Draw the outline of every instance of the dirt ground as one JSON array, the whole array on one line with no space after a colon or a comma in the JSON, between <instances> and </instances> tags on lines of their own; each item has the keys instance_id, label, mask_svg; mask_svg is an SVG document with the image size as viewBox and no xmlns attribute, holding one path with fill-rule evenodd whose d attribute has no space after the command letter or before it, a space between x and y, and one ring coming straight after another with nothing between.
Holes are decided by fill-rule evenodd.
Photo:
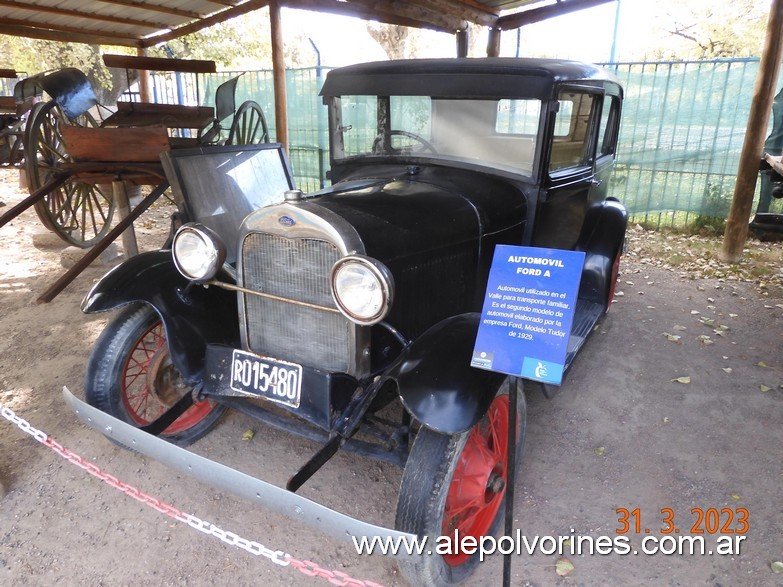
<instances>
[{"instance_id":1,"label":"dirt ground","mask_svg":"<svg viewBox=\"0 0 783 587\"><path fill-rule=\"evenodd\" d=\"M632 227L619 285L621 293L554 399L528 394L528 430L515 510L515 525L530 541L535 536L617 536L622 509L639 512L630 518L630 545L639 550L646 535L662 538L668 507L682 536L707 528L694 511L715 509L728 530L740 528L741 507L748 511L748 532L739 552L732 555L521 554L513 559L513 585L659 585L756 586L783 585L783 575L772 572L773 562L783 560L783 295L779 286L783 272L776 246L750 242L749 260L740 271L726 270L698 248L701 239L667 238ZM361 579L388 585L404 585L392 559L357 555L350 543L335 541L276 514L172 472L156 462L118 448L84 426L67 409L60 393L64 384L81 397L86 356L109 316L85 316L79 310L80 299L108 267L96 262L50 304L37 305L35 299L63 271L61 260L71 253L29 211L0 230L0 402L75 453L148 494L243 537ZM0 417L0 585L310 585L327 584L220 542L145 506L97 480ZM259 426L243 415L231 414L192 450L279 485L318 448L314 444ZM347 514L391 526L401 471L393 466L340 453L302 489L303 494ZM142 248L156 248L168 223L166 209L148 211L137 229ZM496 556L481 566L469 585L500 585L501 558ZM14 171L0 171L0 198L8 207L22 199ZM557 575L557 559L566 558L574 567L565 577ZM715 535L704 534L707 547L715 546ZM256 432L251 441L242 440L247 429ZM756 253L765 247L768 255L762 263Z\"/></svg>"}]
</instances>

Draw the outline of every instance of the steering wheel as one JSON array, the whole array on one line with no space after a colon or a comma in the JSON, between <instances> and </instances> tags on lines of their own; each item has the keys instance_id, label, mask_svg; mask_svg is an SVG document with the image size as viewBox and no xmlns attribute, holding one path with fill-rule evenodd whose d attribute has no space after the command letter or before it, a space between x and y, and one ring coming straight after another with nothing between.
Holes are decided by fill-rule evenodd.
<instances>
[{"instance_id":1,"label":"steering wheel","mask_svg":"<svg viewBox=\"0 0 783 587\"><path fill-rule=\"evenodd\" d=\"M381 147L385 135L392 136L402 136L410 138L420 143L423 147L423 151L428 151L432 153L438 153L431 143L422 137L412 132L401 130L391 130L387 133L381 133L377 135L373 142L372 151L375 154L382 154ZM395 149L391 148L391 153L400 153L404 149Z\"/></svg>"}]
</instances>

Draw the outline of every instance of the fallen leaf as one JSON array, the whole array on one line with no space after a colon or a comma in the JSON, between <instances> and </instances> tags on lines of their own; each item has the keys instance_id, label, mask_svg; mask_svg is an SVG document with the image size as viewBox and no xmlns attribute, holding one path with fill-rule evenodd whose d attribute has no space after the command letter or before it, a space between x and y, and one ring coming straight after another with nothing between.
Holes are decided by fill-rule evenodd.
<instances>
[{"instance_id":1,"label":"fallen leaf","mask_svg":"<svg viewBox=\"0 0 783 587\"><path fill-rule=\"evenodd\" d=\"M783 574L783 561L775 561L770 565L772 571L777 574Z\"/></svg>"},{"instance_id":2,"label":"fallen leaf","mask_svg":"<svg viewBox=\"0 0 783 587\"><path fill-rule=\"evenodd\" d=\"M664 422L662 423L669 423L670 421L669 417L664 417L662 421Z\"/></svg>"},{"instance_id":3,"label":"fallen leaf","mask_svg":"<svg viewBox=\"0 0 783 587\"><path fill-rule=\"evenodd\" d=\"M594 453L598 456L603 456L605 453L605 449L603 446L599 446L594 449Z\"/></svg>"},{"instance_id":4,"label":"fallen leaf","mask_svg":"<svg viewBox=\"0 0 783 587\"><path fill-rule=\"evenodd\" d=\"M680 377L670 380L672 382L676 382L682 384L690 384L691 382L691 377L689 376L682 376L684 377Z\"/></svg>"},{"instance_id":5,"label":"fallen leaf","mask_svg":"<svg viewBox=\"0 0 783 587\"><path fill-rule=\"evenodd\" d=\"M730 312L729 317L733 318L737 318L738 316L738 314L731 313Z\"/></svg>"},{"instance_id":6,"label":"fallen leaf","mask_svg":"<svg viewBox=\"0 0 783 587\"><path fill-rule=\"evenodd\" d=\"M242 440L244 441L248 441L252 440L254 436L254 431L251 429L247 429L242 435Z\"/></svg>"},{"instance_id":7,"label":"fallen leaf","mask_svg":"<svg viewBox=\"0 0 783 587\"><path fill-rule=\"evenodd\" d=\"M565 576L574 570L574 566L569 560L564 558L561 558L557 560L555 567L557 575L561 576ZM777 572L783 572L783 568L781 571L774 571Z\"/></svg>"},{"instance_id":8,"label":"fallen leaf","mask_svg":"<svg viewBox=\"0 0 783 587\"><path fill-rule=\"evenodd\" d=\"M698 320L703 324L704 324L708 326L713 326L715 321L712 319L702 317Z\"/></svg>"},{"instance_id":9,"label":"fallen leaf","mask_svg":"<svg viewBox=\"0 0 783 587\"><path fill-rule=\"evenodd\" d=\"M757 366L764 368L768 367L767 366L767 364L763 361L759 361L757 364Z\"/></svg>"},{"instance_id":10,"label":"fallen leaf","mask_svg":"<svg viewBox=\"0 0 783 587\"><path fill-rule=\"evenodd\" d=\"M712 331L717 335L722 337L725 336L726 336L726 331L716 329Z\"/></svg>"},{"instance_id":11,"label":"fallen leaf","mask_svg":"<svg viewBox=\"0 0 783 587\"><path fill-rule=\"evenodd\" d=\"M760 384L759 389L760 387L760 391L765 393L771 391L772 389L772 388L763 384Z\"/></svg>"},{"instance_id":12,"label":"fallen leaf","mask_svg":"<svg viewBox=\"0 0 783 587\"><path fill-rule=\"evenodd\" d=\"M693 310L689 313L692 315L696 315L700 314L700 312L695 310Z\"/></svg>"},{"instance_id":13,"label":"fallen leaf","mask_svg":"<svg viewBox=\"0 0 783 587\"><path fill-rule=\"evenodd\" d=\"M739 494L732 494L731 496L734 500L738 500L737 501L741 499Z\"/></svg>"},{"instance_id":14,"label":"fallen leaf","mask_svg":"<svg viewBox=\"0 0 783 587\"><path fill-rule=\"evenodd\" d=\"M673 330L678 330L683 331L687 330L687 327L679 325L675 325L673 328L675 329Z\"/></svg>"},{"instance_id":15,"label":"fallen leaf","mask_svg":"<svg viewBox=\"0 0 783 587\"><path fill-rule=\"evenodd\" d=\"M663 334L667 339L668 341L676 343L679 343L681 336L677 335L673 335L665 332Z\"/></svg>"},{"instance_id":16,"label":"fallen leaf","mask_svg":"<svg viewBox=\"0 0 783 587\"><path fill-rule=\"evenodd\" d=\"M721 324L716 327L716 331L717 330L724 332L728 331L731 329L726 325Z\"/></svg>"},{"instance_id":17,"label":"fallen leaf","mask_svg":"<svg viewBox=\"0 0 783 587\"><path fill-rule=\"evenodd\" d=\"M696 338L701 342L701 343L707 346L714 344L714 341L707 335L701 335Z\"/></svg>"},{"instance_id":18,"label":"fallen leaf","mask_svg":"<svg viewBox=\"0 0 783 587\"><path fill-rule=\"evenodd\" d=\"M721 369L728 374L731 374L732 372L732 368L729 367Z\"/></svg>"},{"instance_id":19,"label":"fallen leaf","mask_svg":"<svg viewBox=\"0 0 783 587\"><path fill-rule=\"evenodd\" d=\"M614 294L615 297L622 297L624 296L624 292L622 291L616 291Z\"/></svg>"}]
</instances>

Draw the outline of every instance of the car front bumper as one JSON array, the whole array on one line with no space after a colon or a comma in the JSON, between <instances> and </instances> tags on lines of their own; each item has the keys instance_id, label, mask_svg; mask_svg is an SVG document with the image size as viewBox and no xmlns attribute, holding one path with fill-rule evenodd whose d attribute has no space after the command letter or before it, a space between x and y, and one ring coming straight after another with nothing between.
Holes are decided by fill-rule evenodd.
<instances>
[{"instance_id":1,"label":"car front bumper","mask_svg":"<svg viewBox=\"0 0 783 587\"><path fill-rule=\"evenodd\" d=\"M155 459L180 472L207 484L269 508L329 535L345 541L351 541L351 536L361 536L399 539L403 538L409 542L414 539L414 535L379 526L362 521L333 510L299 495L183 449L160 438L144 432L76 398L65 386L63 392L64 400L84 424L129 448Z\"/></svg>"}]
</instances>

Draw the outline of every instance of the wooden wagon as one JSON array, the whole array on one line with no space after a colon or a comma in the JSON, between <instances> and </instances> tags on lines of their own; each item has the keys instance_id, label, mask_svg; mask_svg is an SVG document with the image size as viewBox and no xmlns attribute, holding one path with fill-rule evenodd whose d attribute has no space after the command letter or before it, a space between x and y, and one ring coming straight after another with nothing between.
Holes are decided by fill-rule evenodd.
<instances>
[{"instance_id":1,"label":"wooden wagon","mask_svg":"<svg viewBox=\"0 0 783 587\"><path fill-rule=\"evenodd\" d=\"M28 113L34 102L40 95L33 92L25 95L23 81L15 84L13 95L0 95L0 165L9 166L19 166L24 158L23 141L24 128ZM0 69L0 78L7 80L15 80L23 75L12 69Z\"/></svg>"},{"instance_id":2,"label":"wooden wagon","mask_svg":"<svg viewBox=\"0 0 783 587\"><path fill-rule=\"evenodd\" d=\"M68 68L35 77L35 83L52 99L35 105L29 117L25 134L24 146L28 186L32 195L56 178L66 178L59 186L53 187L33 205L44 225L70 244L84 248L92 247L108 233L118 200L116 192L117 182L158 186L165 180L160 167L159 155L166 150L208 144L247 144L268 141L267 125L260 106L252 101L245 102L237 109L235 105L236 77L217 88L214 107L120 101L113 113L99 104L88 78L79 69ZM103 60L108 67L199 73L215 73L215 62L106 55Z\"/></svg>"}]
</instances>

